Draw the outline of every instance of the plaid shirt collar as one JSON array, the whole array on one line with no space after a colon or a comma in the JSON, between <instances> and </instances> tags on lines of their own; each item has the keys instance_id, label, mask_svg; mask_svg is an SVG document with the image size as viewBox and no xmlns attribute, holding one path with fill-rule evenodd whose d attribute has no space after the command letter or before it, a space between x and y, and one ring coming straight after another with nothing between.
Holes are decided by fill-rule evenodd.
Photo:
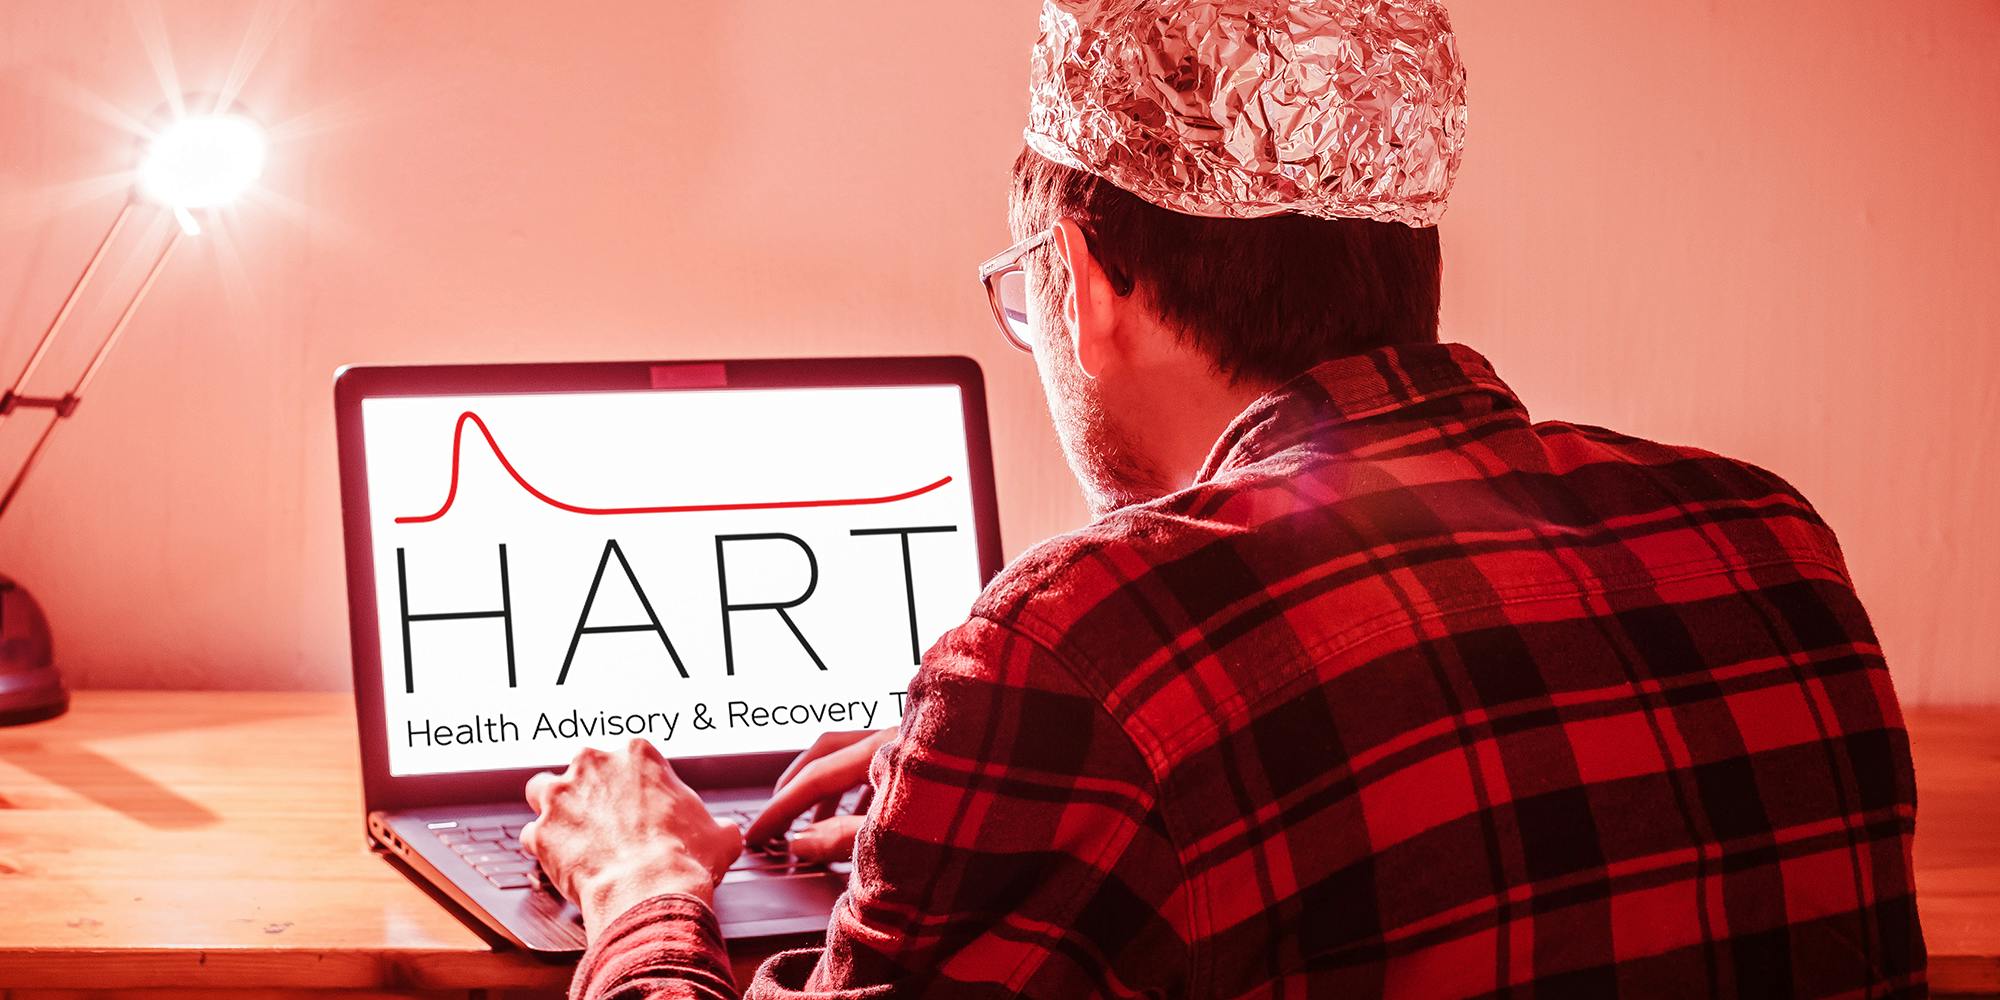
<instances>
[{"instance_id":1,"label":"plaid shirt collar","mask_svg":"<svg viewBox=\"0 0 2000 1000\"><path fill-rule=\"evenodd\" d=\"M1387 347L1326 361L1296 376L1256 400L1225 429L1195 478L1196 484L1269 457L1304 440L1321 436L1327 428L1412 408L1428 401L1466 394L1482 394L1483 400L1465 400L1466 406L1484 411L1513 408L1526 420L1525 406L1496 374L1487 358L1470 347L1456 343L1428 343Z\"/></svg>"}]
</instances>

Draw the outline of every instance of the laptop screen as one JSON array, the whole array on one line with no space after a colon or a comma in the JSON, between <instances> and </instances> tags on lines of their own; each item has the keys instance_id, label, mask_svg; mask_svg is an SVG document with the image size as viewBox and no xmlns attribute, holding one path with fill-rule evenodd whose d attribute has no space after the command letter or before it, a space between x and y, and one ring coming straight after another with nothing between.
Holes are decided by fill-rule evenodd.
<instances>
[{"instance_id":1,"label":"laptop screen","mask_svg":"<svg viewBox=\"0 0 2000 1000\"><path fill-rule=\"evenodd\" d=\"M361 402L389 770L396 777L562 765L584 746L613 747L639 735L671 758L803 749L822 732L898 725L906 688L925 647L963 620L982 584L961 391L955 384L371 397Z\"/></svg>"}]
</instances>

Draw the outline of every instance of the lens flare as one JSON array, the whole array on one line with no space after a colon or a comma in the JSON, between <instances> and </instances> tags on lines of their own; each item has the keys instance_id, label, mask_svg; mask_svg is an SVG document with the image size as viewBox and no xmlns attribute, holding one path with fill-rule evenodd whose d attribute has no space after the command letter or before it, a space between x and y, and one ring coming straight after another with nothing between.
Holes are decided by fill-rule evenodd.
<instances>
[{"instance_id":1,"label":"lens flare","mask_svg":"<svg viewBox=\"0 0 2000 1000\"><path fill-rule=\"evenodd\" d=\"M165 127L150 143L138 171L138 188L144 196L174 210L186 225L186 209L221 207L239 197L255 183L264 168L267 150L266 136L256 123L242 115L224 114L182 118Z\"/></svg>"}]
</instances>

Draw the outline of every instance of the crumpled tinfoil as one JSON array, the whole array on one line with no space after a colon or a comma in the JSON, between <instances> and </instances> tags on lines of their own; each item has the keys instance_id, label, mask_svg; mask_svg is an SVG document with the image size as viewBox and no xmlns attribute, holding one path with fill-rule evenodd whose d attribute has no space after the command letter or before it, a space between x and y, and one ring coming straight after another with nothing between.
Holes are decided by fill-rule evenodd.
<instances>
[{"instance_id":1,"label":"crumpled tinfoil","mask_svg":"<svg viewBox=\"0 0 2000 1000\"><path fill-rule=\"evenodd\" d=\"M1157 206L1197 216L1249 218L1291 212L1318 218L1369 218L1423 227L1437 224L1461 158L1466 127L1465 80L1446 10L1435 0L1045 0L1030 75L1031 108L1025 137L1036 153L1097 176Z\"/></svg>"}]
</instances>

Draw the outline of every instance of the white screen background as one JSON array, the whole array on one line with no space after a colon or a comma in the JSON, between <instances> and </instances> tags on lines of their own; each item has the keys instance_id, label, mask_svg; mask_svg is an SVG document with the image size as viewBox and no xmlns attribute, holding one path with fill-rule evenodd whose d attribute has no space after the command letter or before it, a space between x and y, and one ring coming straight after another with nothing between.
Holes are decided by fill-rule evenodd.
<instances>
[{"instance_id":1,"label":"white screen background","mask_svg":"<svg viewBox=\"0 0 2000 1000\"><path fill-rule=\"evenodd\" d=\"M369 398L361 401L390 771L400 775L559 765L584 746L617 747L627 735L529 737L538 720L656 712L679 717L669 739L656 720L649 735L669 757L800 749L822 730L863 728L865 716L841 723L730 726L728 702L774 707L861 701L876 704L875 727L898 723L896 699L914 673L901 537L853 535L850 530L949 525L956 531L908 535L919 650L962 621L981 585L960 394L954 385ZM827 667L820 671L775 611L737 611L730 615L736 675L725 674L715 535L776 533L795 535L813 549L819 577L812 597L786 611ZM655 631L583 634L565 683L556 683L598 561L614 538L690 676L682 679ZM595 515L562 511L532 496L510 477L475 424L464 426L458 488L449 511L428 524L395 521L436 512L449 491L454 426L467 411L477 413L518 473L544 494L575 506L613 508L879 497L915 490L949 475L951 482L918 496L882 504L756 510ZM790 601L805 589L809 566L797 544L773 540L727 543L729 600L735 604ZM517 685L508 686L504 631L499 617L410 623L415 692L406 691L397 558L403 549L410 614L497 611L502 607L498 550L506 544ZM638 598L615 556L611 557L586 625L647 625ZM503 717L518 727L519 738L459 746L412 738L408 728L457 727ZM693 725L695 704L706 703L712 730Z\"/></svg>"}]
</instances>

